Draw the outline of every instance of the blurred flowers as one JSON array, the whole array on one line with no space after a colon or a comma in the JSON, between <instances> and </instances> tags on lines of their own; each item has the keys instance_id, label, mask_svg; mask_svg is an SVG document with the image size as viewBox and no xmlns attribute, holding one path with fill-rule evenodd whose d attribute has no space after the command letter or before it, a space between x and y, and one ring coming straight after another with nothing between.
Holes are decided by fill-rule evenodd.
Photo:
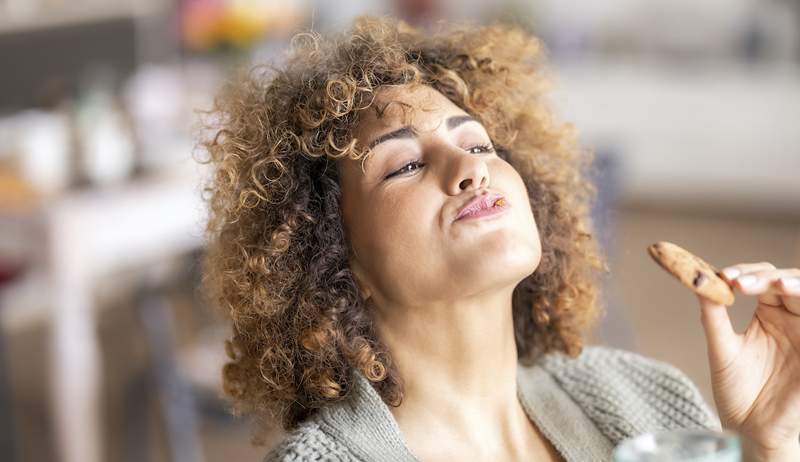
<instances>
[{"instance_id":1,"label":"blurred flowers","mask_svg":"<svg viewBox=\"0 0 800 462\"><path fill-rule=\"evenodd\" d=\"M213 51L229 49L246 49L269 34L284 33L300 23L303 17L303 10L298 2L274 0L183 0L180 17L182 40L188 48L200 51Z\"/></svg>"}]
</instances>

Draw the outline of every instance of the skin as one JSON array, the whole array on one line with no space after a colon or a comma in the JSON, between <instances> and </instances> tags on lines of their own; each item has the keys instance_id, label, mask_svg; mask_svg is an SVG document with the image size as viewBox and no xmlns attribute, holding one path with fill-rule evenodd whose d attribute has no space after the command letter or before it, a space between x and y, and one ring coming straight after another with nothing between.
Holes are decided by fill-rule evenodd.
<instances>
[{"instance_id":1,"label":"skin","mask_svg":"<svg viewBox=\"0 0 800 462\"><path fill-rule=\"evenodd\" d=\"M342 192L342 210L346 231L353 250L350 264L358 286L373 314L379 335L387 345L406 385L402 406L390 408L409 448L420 460L562 460L526 415L516 395L517 353L513 335L512 294L515 285L536 270L541 258L541 245L524 183L515 169L492 150L472 147L492 143L483 127L475 120L448 127L447 119L468 114L429 86L392 86L379 89L374 105L362 113L354 134L361 149L383 135L409 125L416 135L392 139L374 146L366 163L346 158L338 162ZM459 209L479 192L501 193L510 206L503 215L490 220L453 221ZM384 108L390 101L400 101L415 109L404 112L400 104L389 104L380 117L373 108ZM385 178L413 160L422 162L399 175Z\"/></svg>"},{"instance_id":2,"label":"skin","mask_svg":"<svg viewBox=\"0 0 800 462\"><path fill-rule=\"evenodd\" d=\"M465 122L450 130L447 119L467 114L430 87L384 87L377 93L376 108L397 100L415 108L405 114L399 105L389 105L381 118L373 110L365 110L354 133L362 149L383 135L410 124L417 136L393 139L375 146L367 163L346 159L337 162L342 186L342 209L346 232L353 249L351 269L373 315L380 336L387 345L405 382L405 399L400 407L390 408L409 448L421 460L561 460L560 456L527 417L518 400L516 386L517 353L513 337L511 297L515 285L538 268L542 248L524 185L516 170L494 153L471 147L491 141L478 122ZM723 426L742 435L746 461L800 461L800 268L778 269L770 263L738 264L725 269L726 281L737 291L758 297L753 319L743 333L734 332L725 307L698 296L707 344L714 399ZM492 221L452 222L457 210L478 192L500 192L511 205L506 214ZM384 178L414 159L423 163L420 168L391 178Z\"/></svg>"},{"instance_id":3,"label":"skin","mask_svg":"<svg viewBox=\"0 0 800 462\"><path fill-rule=\"evenodd\" d=\"M777 269L771 262L738 264L723 269L724 278L736 291L757 297L753 318L743 333L738 333L733 329L726 306L717 304L699 295L701 318L706 337L713 395L722 426L742 435L745 460L778 462L800 461L800 363L800 268Z\"/></svg>"}]
</instances>

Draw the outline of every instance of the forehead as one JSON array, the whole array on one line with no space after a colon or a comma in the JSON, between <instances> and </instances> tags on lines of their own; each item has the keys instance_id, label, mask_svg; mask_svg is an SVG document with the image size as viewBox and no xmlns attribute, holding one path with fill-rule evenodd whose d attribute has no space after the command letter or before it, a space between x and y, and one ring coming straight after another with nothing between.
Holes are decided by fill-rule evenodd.
<instances>
[{"instance_id":1,"label":"forehead","mask_svg":"<svg viewBox=\"0 0 800 462\"><path fill-rule=\"evenodd\" d=\"M366 109L359 114L359 120L354 130L355 136L365 145L372 138L389 129L410 125L420 130L435 129L436 125L446 116L467 113L441 93L427 85L402 85L398 86L385 86L378 89L373 103Z\"/></svg>"}]
</instances>

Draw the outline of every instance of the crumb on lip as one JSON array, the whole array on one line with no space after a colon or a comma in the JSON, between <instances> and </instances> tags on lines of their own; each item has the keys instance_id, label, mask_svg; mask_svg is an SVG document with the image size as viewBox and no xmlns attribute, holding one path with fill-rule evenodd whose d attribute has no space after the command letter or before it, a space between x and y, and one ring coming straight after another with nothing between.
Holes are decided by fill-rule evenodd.
<instances>
[{"instance_id":1,"label":"crumb on lip","mask_svg":"<svg viewBox=\"0 0 800 462\"><path fill-rule=\"evenodd\" d=\"M507 205L507 201L503 195L497 195L492 199L488 195L484 195L482 200L467 208L457 214L456 220L460 219L482 210L486 210L498 207L503 207Z\"/></svg>"}]
</instances>

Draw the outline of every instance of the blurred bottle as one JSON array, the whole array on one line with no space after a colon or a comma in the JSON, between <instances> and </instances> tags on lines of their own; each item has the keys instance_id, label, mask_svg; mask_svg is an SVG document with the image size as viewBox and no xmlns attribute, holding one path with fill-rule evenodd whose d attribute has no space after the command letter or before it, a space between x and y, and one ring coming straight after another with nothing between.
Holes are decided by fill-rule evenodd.
<instances>
[{"instance_id":1,"label":"blurred bottle","mask_svg":"<svg viewBox=\"0 0 800 462\"><path fill-rule=\"evenodd\" d=\"M113 86L113 80L109 71L104 69L94 69L87 80L83 91L76 108L76 128L80 150L79 163L82 180L94 185L109 185L123 181L131 175L135 166L135 152L131 128L123 112L123 108L116 97Z\"/></svg>"},{"instance_id":2,"label":"blurred bottle","mask_svg":"<svg viewBox=\"0 0 800 462\"><path fill-rule=\"evenodd\" d=\"M138 165L145 173L168 168L189 157L192 147L187 120L191 120L192 114L187 108L186 94L188 83L177 66L161 65L147 65L141 67L125 82L122 92L123 101L130 115L138 148Z\"/></svg>"},{"instance_id":3,"label":"blurred bottle","mask_svg":"<svg viewBox=\"0 0 800 462\"><path fill-rule=\"evenodd\" d=\"M15 156L17 174L39 195L45 197L58 194L71 185L73 180L72 149L69 115L63 108L59 110L48 111L42 110L29 110L15 116L7 122L9 140L8 145L14 146L11 154Z\"/></svg>"}]
</instances>

